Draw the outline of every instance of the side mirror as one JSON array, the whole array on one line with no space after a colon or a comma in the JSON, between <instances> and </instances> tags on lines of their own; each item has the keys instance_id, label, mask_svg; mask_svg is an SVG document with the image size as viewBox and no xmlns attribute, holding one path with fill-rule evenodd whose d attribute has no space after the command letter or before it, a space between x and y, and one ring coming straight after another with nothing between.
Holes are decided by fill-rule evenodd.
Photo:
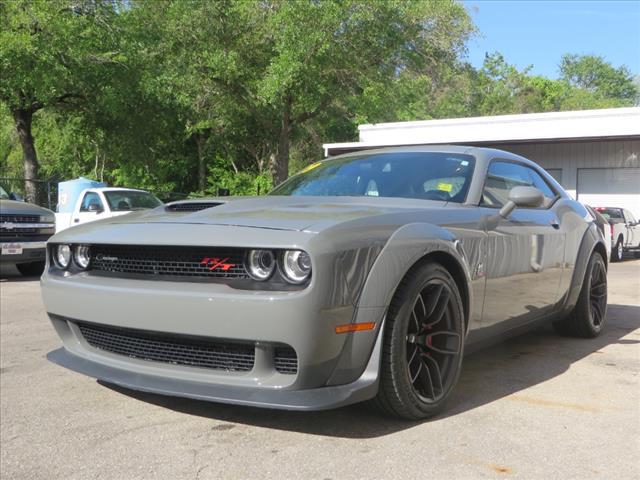
<instances>
[{"instance_id":1,"label":"side mirror","mask_svg":"<svg viewBox=\"0 0 640 480\"><path fill-rule=\"evenodd\" d=\"M101 213L104 211L102 207L98 204L92 203L87 208L88 211L90 212L94 212L97 214Z\"/></svg>"},{"instance_id":2,"label":"side mirror","mask_svg":"<svg viewBox=\"0 0 640 480\"><path fill-rule=\"evenodd\" d=\"M527 208L536 208L541 207L544 203L544 195L539 189L529 186L518 186L511 189L509 193L509 200L500 210L499 215L504 218L508 217L516 207Z\"/></svg>"},{"instance_id":3,"label":"side mirror","mask_svg":"<svg viewBox=\"0 0 640 480\"><path fill-rule=\"evenodd\" d=\"M14 192L9 193L9 197L10 199L15 201L24 202L24 198L19 194Z\"/></svg>"}]
</instances>

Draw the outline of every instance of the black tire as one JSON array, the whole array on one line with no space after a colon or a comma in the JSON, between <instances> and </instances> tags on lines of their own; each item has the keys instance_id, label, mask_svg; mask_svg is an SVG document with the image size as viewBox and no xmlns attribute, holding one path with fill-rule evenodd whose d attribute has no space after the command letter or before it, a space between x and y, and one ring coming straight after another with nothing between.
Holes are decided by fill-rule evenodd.
<instances>
[{"instance_id":1,"label":"black tire","mask_svg":"<svg viewBox=\"0 0 640 480\"><path fill-rule=\"evenodd\" d=\"M579 298L572 312L565 318L552 324L557 332L563 335L586 338L593 338L598 336L602 331L605 325L607 309L607 286L606 265L601 253L593 252L588 264Z\"/></svg>"},{"instance_id":2,"label":"black tire","mask_svg":"<svg viewBox=\"0 0 640 480\"><path fill-rule=\"evenodd\" d=\"M614 262L619 262L623 260L624 251L623 250L623 241L622 237L619 237L618 240L615 245L612 249L611 254L611 261Z\"/></svg>"},{"instance_id":3,"label":"black tire","mask_svg":"<svg viewBox=\"0 0 640 480\"><path fill-rule=\"evenodd\" d=\"M40 262L25 263L21 264L17 264L16 267L21 274L21 275L29 277L32 276L41 276L44 270L45 266L45 261L38 261Z\"/></svg>"},{"instance_id":4,"label":"black tire","mask_svg":"<svg viewBox=\"0 0 640 480\"><path fill-rule=\"evenodd\" d=\"M394 296L387 315L383 340L379 391L372 403L380 410L392 415L406 419L415 420L433 416L442 410L459 377L463 355L465 326L463 303L455 281L442 265L435 263L424 263L412 269L401 282Z\"/></svg>"}]
</instances>

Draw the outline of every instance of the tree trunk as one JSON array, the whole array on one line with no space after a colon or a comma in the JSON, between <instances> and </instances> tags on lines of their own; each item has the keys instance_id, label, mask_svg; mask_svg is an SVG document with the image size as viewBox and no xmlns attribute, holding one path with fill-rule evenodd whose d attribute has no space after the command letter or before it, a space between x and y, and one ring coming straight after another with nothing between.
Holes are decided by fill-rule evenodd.
<instances>
[{"instance_id":1,"label":"tree trunk","mask_svg":"<svg viewBox=\"0 0 640 480\"><path fill-rule=\"evenodd\" d=\"M196 137L196 141L198 153L198 187L200 192L204 192L206 188L207 184L206 153L205 155L206 145L206 140L203 135L197 133Z\"/></svg>"},{"instance_id":2,"label":"tree trunk","mask_svg":"<svg viewBox=\"0 0 640 480\"><path fill-rule=\"evenodd\" d=\"M24 171L25 179L25 192L27 201L33 203L37 203L37 192L38 194L37 182L33 181L38 179L39 163L38 165L37 155L31 130L33 111L30 109L14 109L12 112L16 128L23 152Z\"/></svg>"},{"instance_id":3,"label":"tree trunk","mask_svg":"<svg viewBox=\"0 0 640 480\"><path fill-rule=\"evenodd\" d=\"M277 154L275 159L274 178L274 184L277 185L288 179L289 165L290 139L292 130L291 107L292 101L290 97L286 97L285 101L282 118Z\"/></svg>"}]
</instances>

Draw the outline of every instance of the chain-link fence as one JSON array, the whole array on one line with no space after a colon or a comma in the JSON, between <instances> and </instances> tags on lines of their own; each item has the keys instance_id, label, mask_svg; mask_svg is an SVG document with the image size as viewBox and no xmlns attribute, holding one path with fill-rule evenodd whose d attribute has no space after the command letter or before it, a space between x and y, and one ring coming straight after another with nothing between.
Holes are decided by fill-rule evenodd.
<instances>
[{"instance_id":1,"label":"chain-link fence","mask_svg":"<svg viewBox=\"0 0 640 480\"><path fill-rule=\"evenodd\" d=\"M0 185L4 190L15 198L24 200L44 207L55 211L57 202L58 181L46 180L29 180L21 178L12 178L0 177ZM27 182L32 186L35 193L35 198L27 198L26 187Z\"/></svg>"}]
</instances>

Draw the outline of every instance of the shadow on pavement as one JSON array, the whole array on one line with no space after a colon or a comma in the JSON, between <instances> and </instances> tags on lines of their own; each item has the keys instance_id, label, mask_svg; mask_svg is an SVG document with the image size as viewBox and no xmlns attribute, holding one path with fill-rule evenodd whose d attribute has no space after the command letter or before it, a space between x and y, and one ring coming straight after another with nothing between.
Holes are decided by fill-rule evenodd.
<instances>
[{"instance_id":1,"label":"shadow on pavement","mask_svg":"<svg viewBox=\"0 0 640 480\"><path fill-rule=\"evenodd\" d=\"M20 282L32 281L36 281L40 279L40 275L30 276L24 276L20 274L14 265L2 265L0 268L0 282L9 282L13 283Z\"/></svg>"},{"instance_id":2,"label":"shadow on pavement","mask_svg":"<svg viewBox=\"0 0 640 480\"><path fill-rule=\"evenodd\" d=\"M468 411L508 396L562 374L575 362L612 344L631 344L640 343L636 340L621 338L640 327L640 306L610 305L608 312L608 324L600 337L593 339L577 339L558 336L548 327L543 327L472 354L465 359L459 383L443 415L425 421L434 421ZM138 392L100 382L107 387L124 395L183 413L217 420L268 428L318 435L351 438L374 438L410 428L424 422L410 422L384 416L362 404L358 404L330 411L314 412L297 412L262 409L221 404Z\"/></svg>"}]
</instances>

